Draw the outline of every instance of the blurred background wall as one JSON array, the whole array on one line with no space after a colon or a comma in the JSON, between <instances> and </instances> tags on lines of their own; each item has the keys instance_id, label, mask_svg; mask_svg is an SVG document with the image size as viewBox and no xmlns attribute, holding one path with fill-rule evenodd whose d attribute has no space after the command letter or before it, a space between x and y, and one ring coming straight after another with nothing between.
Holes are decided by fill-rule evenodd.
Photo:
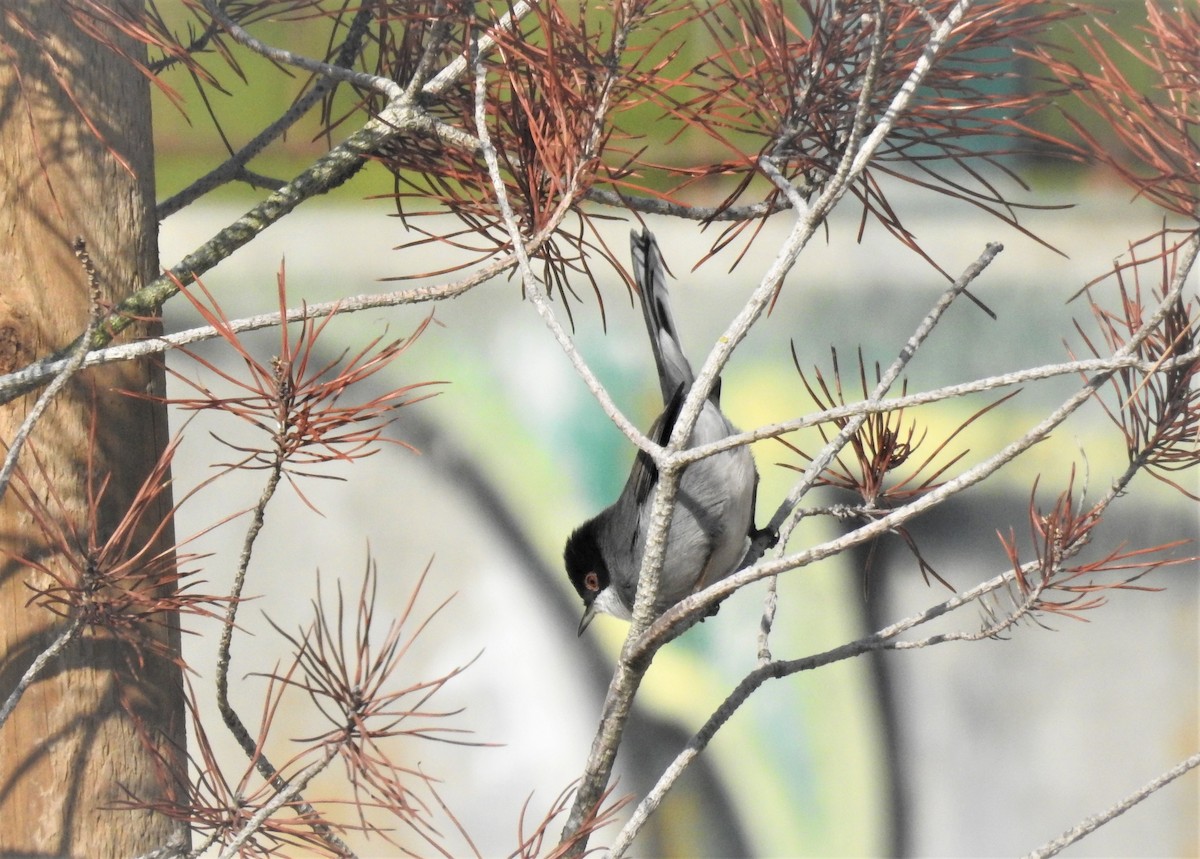
<instances>
[{"instance_id":1,"label":"blurred background wall","mask_svg":"<svg viewBox=\"0 0 1200 859\"><path fill-rule=\"evenodd\" d=\"M467 708L455 721L490 748L423 745L413 751L487 856L510 851L522 802L547 803L580 772L624 623L603 618L581 639L574 637L579 607L560 569L561 546L570 528L611 500L626 475L633 453L600 412L515 284L498 281L447 304L347 315L331 331L353 352L374 335L404 336L431 310L436 321L398 363L389 384L446 379L437 397L400 411L393 434L422 453L390 445L339 480L300 480L319 516L292 492L281 495L267 522L241 619L253 638L234 648L234 673L268 670L285 652L263 615L288 629L307 621L318 569L328 596L336 582L355 595L369 554L379 565L385 607L399 613L423 568L432 566L419 604L431 608L454 595L414 651L412 680L479 658L443 692L442 706ZM884 855L900 823L904 850L914 855L1000 855L1027 850L1139 785L1186 754L1197 736L1197 578L1191 565L1151 575L1162 593L1122 592L1083 622L1055 618L1052 631L1023 624L1006 639L887 654L881 667L866 658L768 685L738 714L705 755L705 766L664 808L648 855ZM725 374L724 401L734 420L747 428L811 409L788 352L829 372L829 347L838 347L844 374L859 343L867 360L888 361L944 286L936 274L885 236L853 244L850 214L832 226L830 242L805 253L773 314L758 327ZM967 303L955 308L908 373L912 390L1062 358L1065 320L1085 308L1064 303L1146 220L1148 213L1111 194L1097 194L1064 224L1056 217L1049 228L1069 260L1018 236L977 286L997 322ZM399 223L369 208L313 207L280 224L205 279L231 317L271 308L279 260L286 258L290 303L380 290L378 279L429 261L398 258ZM750 588L661 654L650 674L618 788L640 791L754 662L762 588ZM1070 463L1085 460L1098 492L1116 464L1105 417L1093 409L1003 474L990 491L920 522L917 534L925 558L953 585L965 588L1007 567L995 530L1003 523L1023 532L1033 475L1042 474L1045 504L1067 478ZM869 623L896 619L946 597L939 584L927 585L899 540L879 543L873 558L822 564L784 578L774 644L777 657L819 652L863 633ZM666 250L682 337L698 361L768 261L773 226L733 276L720 259L689 272L706 247L695 226L654 223ZM622 405L646 426L656 411L656 387L640 315L615 279L605 287L609 331L601 331L593 307L575 311L580 346ZM1196 846L1198 789L1189 777L1082 843L1075 855L1188 855ZM1195 506L1175 493L1145 484L1133 504L1117 506L1098 551L1196 534ZM1002 231L995 223L935 208L915 208L917 228L953 272ZM1048 394L1031 389L996 411L961 445L980 458L1015 428L1034 424L1049 405ZM185 487L231 457L205 431L236 441L238 430L200 415L176 463L177 480ZM164 226L163 259L173 259L238 211L215 206L172 219ZM252 504L260 485L252 473L223 481L219 500L184 507L181 535L203 527L217 510ZM761 472L760 519L777 504L794 474L777 465L797 458L777 443L755 450ZM219 584L229 576L242 528L234 522L202 541L216 553L202 577ZM186 641L190 663L211 677L212 629ZM943 407L932 426L952 426L985 401ZM983 618L973 608L947 619L940 628L976 630ZM254 713L263 684L250 680L242 704ZM176 302L167 312L171 328L191 324ZM253 337L268 359L276 334ZM215 345L197 350L209 360L229 361ZM173 358L177 370L201 379L198 369ZM892 729L880 721L886 703L894 708ZM800 540L833 533L827 523Z\"/></svg>"}]
</instances>

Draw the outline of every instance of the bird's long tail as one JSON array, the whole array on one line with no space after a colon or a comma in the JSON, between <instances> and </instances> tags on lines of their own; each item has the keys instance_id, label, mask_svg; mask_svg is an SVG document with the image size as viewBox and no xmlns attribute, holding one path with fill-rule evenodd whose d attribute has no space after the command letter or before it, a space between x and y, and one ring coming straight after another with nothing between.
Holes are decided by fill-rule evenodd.
<instances>
[{"instance_id":1,"label":"bird's long tail","mask_svg":"<svg viewBox=\"0 0 1200 859\"><path fill-rule=\"evenodd\" d=\"M634 277L640 295L645 320L658 371L664 404L669 403L682 387L684 393L689 390L694 380L694 373L682 349L671 311L663 261L655 237L647 228L640 233L631 230L631 248Z\"/></svg>"}]
</instances>

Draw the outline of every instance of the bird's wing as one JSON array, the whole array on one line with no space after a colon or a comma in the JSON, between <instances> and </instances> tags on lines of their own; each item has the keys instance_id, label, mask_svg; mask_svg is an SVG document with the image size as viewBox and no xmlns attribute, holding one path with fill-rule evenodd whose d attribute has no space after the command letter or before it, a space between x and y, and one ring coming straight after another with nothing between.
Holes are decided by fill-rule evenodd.
<instances>
[{"instance_id":1,"label":"bird's wing","mask_svg":"<svg viewBox=\"0 0 1200 859\"><path fill-rule=\"evenodd\" d=\"M631 494L639 506L647 500L655 485L658 477L657 469L651 457L644 451L639 450L633 466L625 492ZM648 436L651 440L660 445L665 445L668 441L681 411L686 394L684 387L680 384L670 398L665 409L651 426Z\"/></svg>"}]
</instances>

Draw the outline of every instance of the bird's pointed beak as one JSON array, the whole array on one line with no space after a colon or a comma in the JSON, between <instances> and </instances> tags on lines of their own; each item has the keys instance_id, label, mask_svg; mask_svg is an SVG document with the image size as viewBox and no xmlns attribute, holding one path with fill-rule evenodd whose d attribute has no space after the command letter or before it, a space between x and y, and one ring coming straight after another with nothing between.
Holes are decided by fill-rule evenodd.
<instances>
[{"instance_id":1,"label":"bird's pointed beak","mask_svg":"<svg viewBox=\"0 0 1200 859\"><path fill-rule=\"evenodd\" d=\"M596 602L592 601L586 608L578 627L577 636L581 636L592 621L598 612Z\"/></svg>"}]
</instances>

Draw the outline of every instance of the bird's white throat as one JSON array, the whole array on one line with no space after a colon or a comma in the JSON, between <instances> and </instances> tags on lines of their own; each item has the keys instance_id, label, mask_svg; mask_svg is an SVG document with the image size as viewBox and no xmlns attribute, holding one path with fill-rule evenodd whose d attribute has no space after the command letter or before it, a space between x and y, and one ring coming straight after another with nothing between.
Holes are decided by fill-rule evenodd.
<instances>
[{"instance_id":1,"label":"bird's white throat","mask_svg":"<svg viewBox=\"0 0 1200 859\"><path fill-rule=\"evenodd\" d=\"M610 584L597 594L594 601L594 611L605 613L627 621L631 620L631 610L624 605L620 599L615 588Z\"/></svg>"}]
</instances>

